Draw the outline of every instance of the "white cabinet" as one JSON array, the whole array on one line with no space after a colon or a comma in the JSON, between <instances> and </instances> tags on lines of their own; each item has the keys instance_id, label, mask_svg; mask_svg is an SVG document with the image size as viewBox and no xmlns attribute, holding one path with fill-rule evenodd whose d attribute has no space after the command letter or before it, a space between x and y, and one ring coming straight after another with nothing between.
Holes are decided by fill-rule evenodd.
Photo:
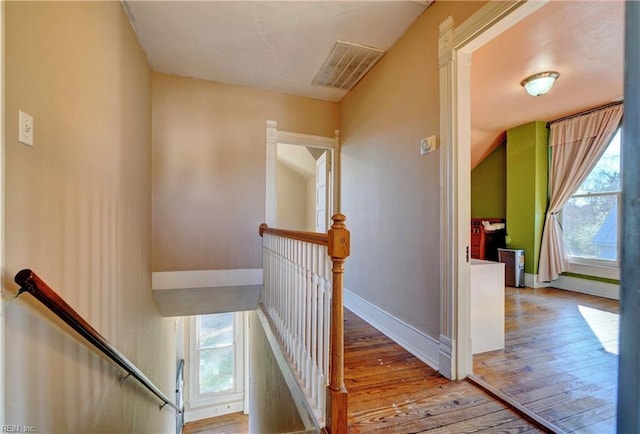
<instances>
[{"instance_id":1,"label":"white cabinet","mask_svg":"<svg viewBox=\"0 0 640 434\"><path fill-rule=\"evenodd\" d=\"M472 353L475 354L504 348L505 324L504 278L505 269L503 263L471 259L470 270L471 325Z\"/></svg>"}]
</instances>

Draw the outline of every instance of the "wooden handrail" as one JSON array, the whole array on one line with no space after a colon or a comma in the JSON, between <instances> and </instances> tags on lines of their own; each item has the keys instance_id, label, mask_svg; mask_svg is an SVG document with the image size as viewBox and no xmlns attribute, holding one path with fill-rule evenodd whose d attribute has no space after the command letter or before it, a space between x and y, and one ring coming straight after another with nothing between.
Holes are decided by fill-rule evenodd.
<instances>
[{"instance_id":1,"label":"wooden handrail","mask_svg":"<svg viewBox=\"0 0 640 434\"><path fill-rule=\"evenodd\" d=\"M318 245L327 246L328 244L328 236L326 233L310 232L298 231L282 229L270 228L266 223L262 223L259 227L259 234L262 238L264 233L275 235L282 237Z\"/></svg>"},{"instance_id":2,"label":"wooden handrail","mask_svg":"<svg viewBox=\"0 0 640 434\"><path fill-rule=\"evenodd\" d=\"M327 387L327 405L325 431L331 433L344 433L347 429L347 392L344 382L344 333L343 286L344 264L350 253L350 234L345 225L346 217L341 214L337 214L332 217L333 224L327 234L269 228L265 222L259 226L259 233L261 237L266 233L282 237L309 243L327 246L327 253L332 261L332 289L330 339L329 383Z\"/></svg>"},{"instance_id":3,"label":"wooden handrail","mask_svg":"<svg viewBox=\"0 0 640 434\"><path fill-rule=\"evenodd\" d=\"M128 373L127 377L132 376L146 388L163 401L160 409L167 405L182 414L182 409L175 404L142 373L137 367L115 348L83 318L72 308L52 289L30 269L25 269L17 273L14 280L21 287L17 295L28 292L99 350Z\"/></svg>"}]
</instances>

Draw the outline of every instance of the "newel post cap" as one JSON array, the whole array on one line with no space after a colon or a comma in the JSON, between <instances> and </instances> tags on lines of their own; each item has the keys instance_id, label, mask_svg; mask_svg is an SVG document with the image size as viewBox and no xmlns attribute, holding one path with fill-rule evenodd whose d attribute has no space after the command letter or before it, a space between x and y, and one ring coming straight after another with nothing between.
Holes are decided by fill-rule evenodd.
<instances>
[{"instance_id":1,"label":"newel post cap","mask_svg":"<svg viewBox=\"0 0 640 434\"><path fill-rule=\"evenodd\" d=\"M337 214L332 217L333 223L330 230L328 232L328 253L330 257L338 259L344 259L350 255L350 233L345 224L346 218L343 214Z\"/></svg>"}]
</instances>

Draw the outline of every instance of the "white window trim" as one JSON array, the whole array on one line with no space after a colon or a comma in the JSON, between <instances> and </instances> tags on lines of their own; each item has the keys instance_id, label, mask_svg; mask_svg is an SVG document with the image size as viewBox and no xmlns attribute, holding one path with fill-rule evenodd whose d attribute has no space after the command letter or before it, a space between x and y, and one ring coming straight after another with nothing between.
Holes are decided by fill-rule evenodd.
<instances>
[{"instance_id":1,"label":"white window trim","mask_svg":"<svg viewBox=\"0 0 640 434\"><path fill-rule=\"evenodd\" d=\"M571 256L569 257L570 265L569 272L582 275L597 277L618 280L620 279L620 269L617 261L609 261Z\"/></svg>"},{"instance_id":2,"label":"white window trim","mask_svg":"<svg viewBox=\"0 0 640 434\"><path fill-rule=\"evenodd\" d=\"M198 394L199 361L197 348L197 316L188 316L188 323L187 332L189 336L187 340L189 344L187 369L185 373L187 377L187 389L186 413L185 418L187 422L204 418L213 417L244 410L245 386L245 338L244 334L245 318L244 312L234 312L234 356L235 360L234 375L234 388L226 393L214 394Z\"/></svg>"}]
</instances>

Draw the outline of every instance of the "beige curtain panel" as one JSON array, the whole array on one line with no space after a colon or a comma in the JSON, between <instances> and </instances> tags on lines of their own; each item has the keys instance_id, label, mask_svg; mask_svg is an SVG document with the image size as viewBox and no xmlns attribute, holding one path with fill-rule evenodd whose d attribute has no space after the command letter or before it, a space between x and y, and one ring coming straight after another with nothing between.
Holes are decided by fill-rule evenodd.
<instances>
[{"instance_id":1,"label":"beige curtain panel","mask_svg":"<svg viewBox=\"0 0 640 434\"><path fill-rule=\"evenodd\" d=\"M558 220L558 213L569 198L579 187L599 160L620 124L623 113L623 105L619 104L601 109L587 114L551 124L550 130L551 164L549 179L550 193L550 203L546 214L539 261L538 282L548 282L557 279L561 273L569 270L569 261L564 242L561 226Z\"/></svg>"}]
</instances>

